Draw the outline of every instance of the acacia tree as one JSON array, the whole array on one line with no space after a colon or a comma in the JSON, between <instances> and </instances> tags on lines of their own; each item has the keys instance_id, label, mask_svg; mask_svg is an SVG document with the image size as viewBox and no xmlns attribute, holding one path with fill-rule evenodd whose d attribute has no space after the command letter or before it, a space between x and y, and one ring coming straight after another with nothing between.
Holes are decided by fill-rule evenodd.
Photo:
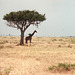
<instances>
[{"instance_id":1,"label":"acacia tree","mask_svg":"<svg viewBox=\"0 0 75 75\"><path fill-rule=\"evenodd\" d=\"M20 29L21 33L20 45L23 45L24 43L24 33L29 26L32 25L38 26L38 24L39 24L45 20L46 20L45 15L44 13L44 15L40 14L36 11L32 10L33 11L28 10L24 10L24 11L10 12L10 13L5 15L5 16L2 18L8 22L7 26L8 25L10 27L11 27L15 28Z\"/></svg>"}]
</instances>

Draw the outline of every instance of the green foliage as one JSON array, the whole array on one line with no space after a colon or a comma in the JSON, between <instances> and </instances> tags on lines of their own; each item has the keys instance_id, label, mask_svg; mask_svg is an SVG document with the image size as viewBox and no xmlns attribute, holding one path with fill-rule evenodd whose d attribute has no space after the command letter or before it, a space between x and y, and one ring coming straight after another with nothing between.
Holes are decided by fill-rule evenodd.
<instances>
[{"instance_id":1,"label":"green foliage","mask_svg":"<svg viewBox=\"0 0 75 75\"><path fill-rule=\"evenodd\" d=\"M61 71L59 72L64 71L69 71L75 69L75 64L70 64L64 63L60 63L56 66L51 66L50 65L49 70L57 71Z\"/></svg>"},{"instance_id":2,"label":"green foliage","mask_svg":"<svg viewBox=\"0 0 75 75\"><path fill-rule=\"evenodd\" d=\"M68 64L66 63L62 64L64 63L59 63L58 65L59 69L62 69L68 71L72 69L75 69L75 64Z\"/></svg>"},{"instance_id":3,"label":"green foliage","mask_svg":"<svg viewBox=\"0 0 75 75\"><path fill-rule=\"evenodd\" d=\"M75 40L71 39L71 43L74 44L75 44Z\"/></svg>"},{"instance_id":4,"label":"green foliage","mask_svg":"<svg viewBox=\"0 0 75 75\"><path fill-rule=\"evenodd\" d=\"M12 21L12 22L15 21L17 22L22 21L22 22L27 21L31 22L38 21L44 21L46 19L45 16L45 15L40 14L36 11L32 10L34 11L27 10L23 10L25 11L12 12L10 12L10 13L5 15L3 19L9 21L7 22Z\"/></svg>"},{"instance_id":5,"label":"green foliage","mask_svg":"<svg viewBox=\"0 0 75 75\"><path fill-rule=\"evenodd\" d=\"M52 41L57 41L57 39L52 39Z\"/></svg>"},{"instance_id":6,"label":"green foliage","mask_svg":"<svg viewBox=\"0 0 75 75\"><path fill-rule=\"evenodd\" d=\"M12 68L10 67L6 69L5 68L5 72L4 75L9 75L10 71L11 73Z\"/></svg>"},{"instance_id":7,"label":"green foliage","mask_svg":"<svg viewBox=\"0 0 75 75\"><path fill-rule=\"evenodd\" d=\"M3 70L2 69L0 66L0 75L9 75L10 71L11 73L12 68L10 67Z\"/></svg>"},{"instance_id":8,"label":"green foliage","mask_svg":"<svg viewBox=\"0 0 75 75\"><path fill-rule=\"evenodd\" d=\"M49 70L53 70L57 67L55 66L51 66L50 65Z\"/></svg>"}]
</instances>

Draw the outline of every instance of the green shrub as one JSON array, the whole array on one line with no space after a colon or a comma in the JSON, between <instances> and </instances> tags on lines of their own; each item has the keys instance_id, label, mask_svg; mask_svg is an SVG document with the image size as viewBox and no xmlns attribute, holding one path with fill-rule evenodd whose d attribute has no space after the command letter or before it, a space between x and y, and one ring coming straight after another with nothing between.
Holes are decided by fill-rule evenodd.
<instances>
[{"instance_id":1,"label":"green shrub","mask_svg":"<svg viewBox=\"0 0 75 75\"><path fill-rule=\"evenodd\" d=\"M10 67L8 68L7 68L3 70L2 69L1 67L0 69L0 75L9 75L10 71L11 73L12 68Z\"/></svg>"},{"instance_id":2,"label":"green shrub","mask_svg":"<svg viewBox=\"0 0 75 75\"><path fill-rule=\"evenodd\" d=\"M75 44L75 40L71 39L71 43L74 44Z\"/></svg>"},{"instance_id":3,"label":"green shrub","mask_svg":"<svg viewBox=\"0 0 75 75\"><path fill-rule=\"evenodd\" d=\"M75 69L75 64L70 64L64 63L60 63L56 66L54 66L54 65L49 67L49 70L54 71L61 71L59 72L64 71L69 71Z\"/></svg>"},{"instance_id":4,"label":"green shrub","mask_svg":"<svg viewBox=\"0 0 75 75\"><path fill-rule=\"evenodd\" d=\"M49 70L53 70L57 67L55 66L51 66L50 65Z\"/></svg>"},{"instance_id":5,"label":"green shrub","mask_svg":"<svg viewBox=\"0 0 75 75\"><path fill-rule=\"evenodd\" d=\"M4 74L5 75L9 75L10 71L12 70L10 66L9 68L5 69Z\"/></svg>"},{"instance_id":6,"label":"green shrub","mask_svg":"<svg viewBox=\"0 0 75 75\"><path fill-rule=\"evenodd\" d=\"M57 39L52 39L52 41L57 41Z\"/></svg>"},{"instance_id":7,"label":"green shrub","mask_svg":"<svg viewBox=\"0 0 75 75\"><path fill-rule=\"evenodd\" d=\"M66 71L70 70L71 64L67 64L59 63L58 66L59 69L68 70Z\"/></svg>"}]
</instances>

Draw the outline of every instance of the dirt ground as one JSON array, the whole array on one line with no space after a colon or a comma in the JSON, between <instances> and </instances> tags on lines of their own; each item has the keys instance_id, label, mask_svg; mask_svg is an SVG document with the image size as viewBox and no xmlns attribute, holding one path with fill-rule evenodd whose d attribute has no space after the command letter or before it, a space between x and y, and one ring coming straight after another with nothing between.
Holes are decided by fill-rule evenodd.
<instances>
[{"instance_id":1,"label":"dirt ground","mask_svg":"<svg viewBox=\"0 0 75 75\"><path fill-rule=\"evenodd\" d=\"M28 46L26 44L22 46L17 45L19 44L20 37L5 37L7 36L3 37L1 35L0 40L0 68L2 75L3 75L5 74L4 73L4 72L8 73L6 74L5 75L75 75L75 71L73 70L66 72L53 72L49 71L49 69L48 68L53 65L57 65L59 63L68 63L75 64L75 38L69 37L70 38L66 37L65 38L63 37L59 38L61 37L33 37L31 47L29 43Z\"/></svg>"}]
</instances>

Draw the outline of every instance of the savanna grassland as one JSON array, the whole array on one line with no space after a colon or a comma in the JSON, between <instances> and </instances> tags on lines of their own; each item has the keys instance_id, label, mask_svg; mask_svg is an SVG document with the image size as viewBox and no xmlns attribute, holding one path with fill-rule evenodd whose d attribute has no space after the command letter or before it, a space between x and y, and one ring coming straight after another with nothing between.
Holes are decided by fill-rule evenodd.
<instances>
[{"instance_id":1,"label":"savanna grassland","mask_svg":"<svg viewBox=\"0 0 75 75\"><path fill-rule=\"evenodd\" d=\"M31 47L29 43L28 47L26 44L22 46L18 45L20 40L20 37L16 37L0 36L0 75L75 75L75 67L72 68L71 66L70 70L68 66L64 66L67 68L65 69L60 68L60 69L59 71L59 67L54 67L57 69L53 70L49 70L54 68L50 67L51 66L56 66L60 63L65 64L71 64L73 66L72 64L75 64L75 38L69 37L33 37Z\"/></svg>"}]
</instances>

